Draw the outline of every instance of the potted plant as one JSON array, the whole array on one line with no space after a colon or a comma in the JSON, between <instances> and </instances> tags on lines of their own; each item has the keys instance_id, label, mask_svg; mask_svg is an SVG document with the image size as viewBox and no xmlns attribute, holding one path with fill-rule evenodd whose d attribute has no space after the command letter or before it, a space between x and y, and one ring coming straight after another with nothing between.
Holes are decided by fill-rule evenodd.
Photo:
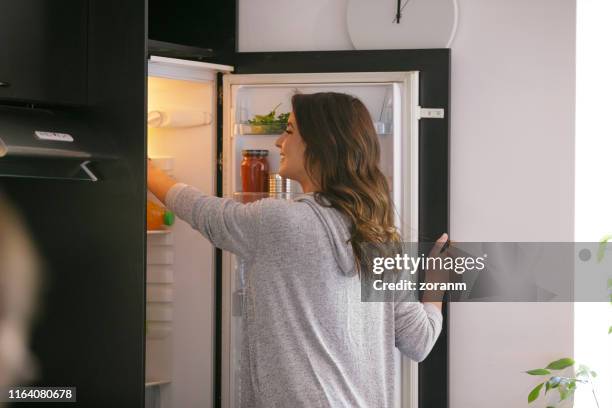
<instances>
[{"instance_id":1,"label":"potted plant","mask_svg":"<svg viewBox=\"0 0 612 408\"><path fill-rule=\"evenodd\" d=\"M559 395L559 401L552 405L547 405L547 408L553 408L559 403L568 400L573 396L576 389L580 384L589 384L597 407L599 407L598 401L595 389L592 380L598 374L585 365L581 363L573 376L565 376L561 375L563 371L572 367L577 363L571 358L566 357L551 362L544 368L538 368L526 371L528 375L541 376L544 380L535 386L528 395L528 403L535 401L541 394L543 388L545 396L550 390L556 390ZM603 260L608 241L612 240L612 233L603 237L600 241L597 257L597 263ZM607 289L612 292L612 278L607 280ZM612 334L612 325L608 329L608 334ZM610 302L612 305L612 294L610 292Z\"/></svg>"}]
</instances>

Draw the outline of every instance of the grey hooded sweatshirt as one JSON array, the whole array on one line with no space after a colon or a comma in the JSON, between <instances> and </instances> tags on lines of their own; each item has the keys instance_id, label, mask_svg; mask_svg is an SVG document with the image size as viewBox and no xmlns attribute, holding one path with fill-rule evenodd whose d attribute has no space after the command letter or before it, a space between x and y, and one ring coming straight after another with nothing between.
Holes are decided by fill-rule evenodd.
<instances>
[{"instance_id":1,"label":"grey hooded sweatshirt","mask_svg":"<svg viewBox=\"0 0 612 408\"><path fill-rule=\"evenodd\" d=\"M207 196L192 187L179 183L171 188L166 197L167 206L217 247L232 252L243 259L246 264L244 318L240 405L244 407L351 407L378 408L394 406L395 379L394 348L398 348L403 354L416 361L421 361L428 355L441 331L442 315L434 305L417 302L362 302L360 280L355 270L352 248L347 242L349 235L347 221L337 210L319 205L311 194L295 200L263 199L246 205L230 199Z\"/></svg>"}]
</instances>

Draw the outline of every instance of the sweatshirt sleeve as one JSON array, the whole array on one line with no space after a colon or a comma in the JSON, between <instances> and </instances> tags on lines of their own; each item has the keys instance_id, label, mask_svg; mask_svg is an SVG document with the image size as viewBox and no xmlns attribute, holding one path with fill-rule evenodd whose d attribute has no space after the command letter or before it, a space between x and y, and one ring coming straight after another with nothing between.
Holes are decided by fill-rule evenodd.
<instances>
[{"instance_id":1,"label":"sweatshirt sleeve","mask_svg":"<svg viewBox=\"0 0 612 408\"><path fill-rule=\"evenodd\" d=\"M424 360L430 352L441 332L443 319L442 314L437 307L431 304L418 302L399 302L395 303L395 344L402 353L414 361L420 362Z\"/></svg>"},{"instance_id":2,"label":"sweatshirt sleeve","mask_svg":"<svg viewBox=\"0 0 612 408\"><path fill-rule=\"evenodd\" d=\"M261 200L247 204L243 204L231 199L208 196L195 188L182 183L176 183L168 192L166 196L166 206L180 218L189 224L211 242L216 247L232 252L245 259L251 258L255 251L255 247L258 237L259 226L262 218L262 211Z\"/></svg>"}]
</instances>

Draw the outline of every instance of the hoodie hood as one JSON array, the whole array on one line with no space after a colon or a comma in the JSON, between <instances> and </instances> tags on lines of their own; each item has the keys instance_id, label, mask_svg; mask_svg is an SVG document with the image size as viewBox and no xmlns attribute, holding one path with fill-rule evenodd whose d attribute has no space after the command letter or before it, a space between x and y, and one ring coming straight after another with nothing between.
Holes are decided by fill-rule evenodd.
<instances>
[{"instance_id":1,"label":"hoodie hood","mask_svg":"<svg viewBox=\"0 0 612 408\"><path fill-rule=\"evenodd\" d=\"M349 241L350 237L349 228L350 223L348 218L332 207L326 207L318 204L313 194L307 194L296 199L296 201L305 203L310 206L323 225L325 229L337 263L343 274L351 276L356 274L354 253L351 245ZM324 197L321 197L322 202L329 203Z\"/></svg>"}]
</instances>

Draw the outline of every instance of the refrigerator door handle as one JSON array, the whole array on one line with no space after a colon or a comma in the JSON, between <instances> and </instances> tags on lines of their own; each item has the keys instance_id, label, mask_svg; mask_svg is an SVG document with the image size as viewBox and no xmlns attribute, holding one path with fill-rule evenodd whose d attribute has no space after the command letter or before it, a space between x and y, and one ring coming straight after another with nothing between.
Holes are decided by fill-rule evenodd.
<instances>
[{"instance_id":1,"label":"refrigerator door handle","mask_svg":"<svg viewBox=\"0 0 612 408\"><path fill-rule=\"evenodd\" d=\"M445 115L445 112L443 108L424 108L419 106L417 109L417 119L443 119Z\"/></svg>"}]
</instances>

